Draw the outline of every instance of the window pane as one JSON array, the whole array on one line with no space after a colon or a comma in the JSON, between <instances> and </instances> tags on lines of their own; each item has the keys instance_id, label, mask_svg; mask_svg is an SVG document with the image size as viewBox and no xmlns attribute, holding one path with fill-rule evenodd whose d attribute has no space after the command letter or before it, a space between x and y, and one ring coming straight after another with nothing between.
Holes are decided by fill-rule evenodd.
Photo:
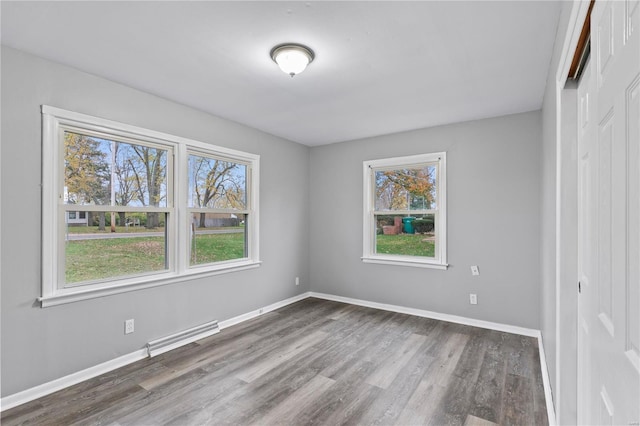
<instances>
[{"instance_id":1,"label":"window pane","mask_svg":"<svg viewBox=\"0 0 640 426\"><path fill-rule=\"evenodd\" d=\"M245 210L246 206L246 184L247 166L245 165L202 156L189 155L189 207L198 208L212 208Z\"/></svg>"},{"instance_id":2,"label":"window pane","mask_svg":"<svg viewBox=\"0 0 640 426\"><path fill-rule=\"evenodd\" d=\"M247 215L241 214L197 213L192 213L191 224L190 265L195 265L211 263L243 258L247 257L246 231Z\"/></svg>"},{"instance_id":3,"label":"window pane","mask_svg":"<svg viewBox=\"0 0 640 426\"><path fill-rule=\"evenodd\" d=\"M161 207L167 206L167 150L105 139L65 131L65 170L64 193L65 204L96 205L146 206Z\"/></svg>"},{"instance_id":4,"label":"window pane","mask_svg":"<svg viewBox=\"0 0 640 426\"><path fill-rule=\"evenodd\" d=\"M84 219L67 220L65 237L65 279L67 285L91 281L162 271L167 269L166 245L167 239L164 225L167 215L163 213L85 212ZM153 229L144 228L144 224L152 221L158 225ZM149 220L148 215L159 216Z\"/></svg>"},{"instance_id":5,"label":"window pane","mask_svg":"<svg viewBox=\"0 0 640 426\"><path fill-rule=\"evenodd\" d=\"M426 215L409 216L401 215L376 215L376 243L375 245L377 254L386 254L412 256L435 257L435 214L428 214Z\"/></svg>"},{"instance_id":6,"label":"window pane","mask_svg":"<svg viewBox=\"0 0 640 426\"><path fill-rule=\"evenodd\" d=\"M433 163L420 167L391 170L381 170L375 171L375 211L410 210L427 210L436 209L436 204L437 188L436 184L437 172L437 164Z\"/></svg>"}]
</instances>

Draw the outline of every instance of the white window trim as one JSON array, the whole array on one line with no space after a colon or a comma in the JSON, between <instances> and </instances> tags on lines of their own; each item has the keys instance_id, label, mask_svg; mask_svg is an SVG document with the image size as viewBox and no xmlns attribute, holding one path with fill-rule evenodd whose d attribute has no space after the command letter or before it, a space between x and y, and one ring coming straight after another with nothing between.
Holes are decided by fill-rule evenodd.
<instances>
[{"instance_id":1,"label":"white window trim","mask_svg":"<svg viewBox=\"0 0 640 426\"><path fill-rule=\"evenodd\" d=\"M260 156L122 123L43 105L42 184L42 295L38 299L43 307L51 306L179 282L258 267L261 263L259 255L259 162ZM58 192L62 189L60 163L63 152L59 138L61 126L71 127L149 142L165 146L173 153L174 173L167 185L173 187L173 206L168 202L166 207L157 208L161 211L170 211L169 245L167 254L170 268L165 272L151 273L139 276L119 278L70 287L59 286L59 253L63 237L60 232L59 220L60 214L64 214L60 201L64 196ZM206 152L210 155L218 155L248 164L251 176L247 176L247 183L250 187L247 210L249 214L250 225L247 237L247 258L209 264L190 266L188 257L189 233L178 230L187 228L188 211L187 207L187 150Z\"/></svg>"},{"instance_id":2,"label":"white window trim","mask_svg":"<svg viewBox=\"0 0 640 426\"><path fill-rule=\"evenodd\" d=\"M433 153L365 161L363 163L363 255L361 259L365 263L372 263L446 270L448 266L447 259L447 237L446 232L447 228L446 199L447 192L446 179L446 152ZM373 175L373 170L383 168L398 168L430 162L439 162L438 183L438 216L436 234L438 241L435 259L416 256L388 255L375 253L374 207L375 203L375 179Z\"/></svg>"}]
</instances>

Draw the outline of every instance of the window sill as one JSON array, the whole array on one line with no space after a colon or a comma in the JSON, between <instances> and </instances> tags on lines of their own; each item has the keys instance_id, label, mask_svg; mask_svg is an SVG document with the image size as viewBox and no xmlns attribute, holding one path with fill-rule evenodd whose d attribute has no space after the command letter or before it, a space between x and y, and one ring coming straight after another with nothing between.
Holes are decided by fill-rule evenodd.
<instances>
[{"instance_id":1,"label":"window sill","mask_svg":"<svg viewBox=\"0 0 640 426\"><path fill-rule=\"evenodd\" d=\"M140 278L133 282L128 282L117 285L105 285L98 287L81 289L81 287L60 290L53 294L40 297L36 300L41 303L42 308L107 296L133 291L197 279L222 274L256 268L261 265L261 261L244 260L244 261L223 264L212 267L195 267L181 274L174 274L170 275L164 274L160 277L156 276Z\"/></svg>"},{"instance_id":2,"label":"window sill","mask_svg":"<svg viewBox=\"0 0 640 426\"><path fill-rule=\"evenodd\" d=\"M433 269L446 270L449 265L445 263L441 263L433 261L418 260L408 257L392 257L370 256L361 258L364 263L384 264L387 265L404 266Z\"/></svg>"}]
</instances>

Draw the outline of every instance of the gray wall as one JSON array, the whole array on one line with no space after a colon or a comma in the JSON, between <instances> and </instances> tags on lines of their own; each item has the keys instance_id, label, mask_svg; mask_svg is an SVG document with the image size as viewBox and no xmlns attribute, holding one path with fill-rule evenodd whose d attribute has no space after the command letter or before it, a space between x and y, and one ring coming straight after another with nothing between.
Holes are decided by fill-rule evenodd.
<instances>
[{"instance_id":1,"label":"gray wall","mask_svg":"<svg viewBox=\"0 0 640 426\"><path fill-rule=\"evenodd\" d=\"M309 203L308 188L309 148L257 131L118 84L2 46L2 121L1 194L2 274L1 278L2 396L6 396L140 349L148 341L214 319L223 320L309 290ZM260 268L43 309L35 301L40 294L41 208L40 188L41 172L41 103L50 105L261 155L261 220L260 245L263 264ZM136 332L130 335L123 335L123 321L128 318L135 318ZM293 280L300 275L301 285L296 287Z\"/></svg>"},{"instance_id":2,"label":"gray wall","mask_svg":"<svg viewBox=\"0 0 640 426\"><path fill-rule=\"evenodd\" d=\"M537 329L539 325L540 269L540 239L541 227L539 202L541 175L541 121L540 111L426 129L312 148L311 153L311 286L314 291L427 310ZM362 162L366 160L439 151L447 151L448 219L448 260L451 266L447 271L362 263ZM481 276L471 277L470 265L479 265ZM478 293L478 305L469 305L469 293Z\"/></svg>"}]
</instances>

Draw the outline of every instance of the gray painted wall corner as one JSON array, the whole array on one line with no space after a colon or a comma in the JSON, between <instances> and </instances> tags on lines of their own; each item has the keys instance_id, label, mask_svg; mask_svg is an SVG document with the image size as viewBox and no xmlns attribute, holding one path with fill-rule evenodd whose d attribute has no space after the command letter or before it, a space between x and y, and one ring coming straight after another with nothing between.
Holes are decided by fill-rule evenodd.
<instances>
[{"instance_id":1,"label":"gray painted wall corner","mask_svg":"<svg viewBox=\"0 0 640 426\"><path fill-rule=\"evenodd\" d=\"M311 278L313 291L439 312L531 328L539 328L539 290L540 228L539 205L541 162L541 117L539 111L431 128L311 148L311 221L314 225L311 234ZM441 151L447 151L448 219L448 257L451 267L446 271L362 263L362 161L367 160ZM471 277L470 265L479 265L481 273L479 277ZM479 305L469 305L469 292L478 294Z\"/></svg>"}]
</instances>

